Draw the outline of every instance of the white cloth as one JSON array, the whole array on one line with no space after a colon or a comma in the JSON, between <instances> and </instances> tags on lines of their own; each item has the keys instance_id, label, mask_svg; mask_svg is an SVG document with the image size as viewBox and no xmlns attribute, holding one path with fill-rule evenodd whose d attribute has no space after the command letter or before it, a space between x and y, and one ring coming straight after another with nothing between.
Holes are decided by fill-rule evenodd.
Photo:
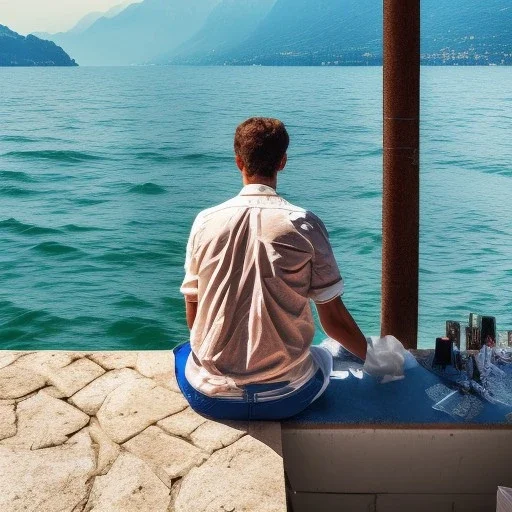
<instances>
[{"instance_id":1,"label":"white cloth","mask_svg":"<svg viewBox=\"0 0 512 512\"><path fill-rule=\"evenodd\" d=\"M327 302L343 293L343 283L324 224L316 215L285 200L271 186L251 184L243 187L237 196L221 204L200 212L194 221L187 246L184 280L180 289L188 301L198 301L197 312L190 339L192 351L186 366L186 377L195 388L209 395L239 393L238 386L253 383L292 381L313 375L319 367L309 351L314 335L314 325L309 298L318 303Z\"/></svg>"},{"instance_id":2,"label":"white cloth","mask_svg":"<svg viewBox=\"0 0 512 512\"><path fill-rule=\"evenodd\" d=\"M363 369L369 374L375 377L381 377L383 383L399 380L404 378L404 370L418 365L414 358L404 347L400 341L393 336L388 335L383 337L375 337L367 338L368 344L367 354Z\"/></svg>"}]
</instances>

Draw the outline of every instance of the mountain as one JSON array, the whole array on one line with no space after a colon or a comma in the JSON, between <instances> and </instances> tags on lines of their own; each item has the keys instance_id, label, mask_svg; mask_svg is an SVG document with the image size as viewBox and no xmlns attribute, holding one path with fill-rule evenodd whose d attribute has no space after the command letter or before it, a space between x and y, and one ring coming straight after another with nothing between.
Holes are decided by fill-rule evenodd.
<instances>
[{"instance_id":1,"label":"mountain","mask_svg":"<svg viewBox=\"0 0 512 512\"><path fill-rule=\"evenodd\" d=\"M92 12L86 15L79 20L68 32L69 33L77 34L83 32L99 19L103 17L108 18L112 18L116 16L132 3L128 1L114 6L105 12Z\"/></svg>"},{"instance_id":2,"label":"mountain","mask_svg":"<svg viewBox=\"0 0 512 512\"><path fill-rule=\"evenodd\" d=\"M126 65L146 63L157 56L170 51L188 39L202 27L207 17L220 0L196 0L192 1L176 0L145 0L140 3L131 4L114 17L110 18L101 17L85 30L79 33L69 32L52 36L52 40L68 49L82 65Z\"/></svg>"},{"instance_id":3,"label":"mountain","mask_svg":"<svg viewBox=\"0 0 512 512\"><path fill-rule=\"evenodd\" d=\"M41 39L52 40L55 38L62 38L64 34L78 34L83 32L99 19L103 17L108 18L112 18L118 14L133 2L128 1L124 3L119 4L104 12L97 11L88 13L84 16L70 29L66 32L53 33L43 32L34 32L31 34Z\"/></svg>"},{"instance_id":4,"label":"mountain","mask_svg":"<svg viewBox=\"0 0 512 512\"><path fill-rule=\"evenodd\" d=\"M382 63L382 1L376 0L277 0L270 12L249 37L230 51L222 53L216 58L210 57L211 63L224 64L309 65L361 65ZM422 62L428 64L512 64L512 7L509 0L421 0Z\"/></svg>"},{"instance_id":5,"label":"mountain","mask_svg":"<svg viewBox=\"0 0 512 512\"><path fill-rule=\"evenodd\" d=\"M485 64L512 64L512 6L510 0L422 0L422 61L427 64Z\"/></svg>"},{"instance_id":6,"label":"mountain","mask_svg":"<svg viewBox=\"0 0 512 512\"><path fill-rule=\"evenodd\" d=\"M32 35L22 36L5 26L0 25L0 66L76 66L77 64L64 50L51 41L43 40Z\"/></svg>"},{"instance_id":7,"label":"mountain","mask_svg":"<svg viewBox=\"0 0 512 512\"><path fill-rule=\"evenodd\" d=\"M235 48L251 35L262 21L268 14L277 0L223 0L209 15L201 29L191 38L171 52L157 59L156 63L172 63L207 64L216 62L224 55Z\"/></svg>"},{"instance_id":8,"label":"mountain","mask_svg":"<svg viewBox=\"0 0 512 512\"><path fill-rule=\"evenodd\" d=\"M237 64L262 64L271 65L290 64L301 65L320 64L324 61L341 62L348 64L370 64L377 63L381 55L382 41L382 2L375 0L314 0L277 0L273 8L251 36L229 55L228 63Z\"/></svg>"},{"instance_id":9,"label":"mountain","mask_svg":"<svg viewBox=\"0 0 512 512\"><path fill-rule=\"evenodd\" d=\"M84 29L94 17L82 20L79 25L67 33L51 36L51 40L64 47L83 65L123 65L153 63L163 64L300 65L381 65L383 49L382 32L383 17L381 0L145 0L130 5L112 17L103 16ZM512 64L512 0L421 0L421 56L423 64Z\"/></svg>"}]
</instances>

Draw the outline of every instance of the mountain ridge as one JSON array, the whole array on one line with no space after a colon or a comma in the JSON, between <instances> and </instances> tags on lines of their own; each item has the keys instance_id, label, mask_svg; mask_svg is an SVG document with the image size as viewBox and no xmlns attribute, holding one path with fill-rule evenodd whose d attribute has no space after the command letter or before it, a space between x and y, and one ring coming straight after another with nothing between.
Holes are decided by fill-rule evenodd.
<instances>
[{"instance_id":1,"label":"mountain ridge","mask_svg":"<svg viewBox=\"0 0 512 512\"><path fill-rule=\"evenodd\" d=\"M52 41L41 39L33 35L23 36L5 26L0 24L0 66L77 66L78 64L59 46Z\"/></svg>"},{"instance_id":2,"label":"mountain ridge","mask_svg":"<svg viewBox=\"0 0 512 512\"><path fill-rule=\"evenodd\" d=\"M173 62L171 63L203 64L216 60L218 56L232 50L246 39L257 27L270 11L277 0L222 0L210 13L201 29L177 48L155 60L156 63Z\"/></svg>"},{"instance_id":3,"label":"mountain ridge","mask_svg":"<svg viewBox=\"0 0 512 512\"><path fill-rule=\"evenodd\" d=\"M116 16L109 19L102 17L80 34L65 33L51 39L71 52L82 64L104 65L154 64L231 65L382 65L383 44L382 37L383 14L381 0L255 0L197 0L185 2L181 0L146 0L129 6ZM508 0L421 0L421 63L427 65L512 65L512 7Z\"/></svg>"},{"instance_id":4,"label":"mountain ridge","mask_svg":"<svg viewBox=\"0 0 512 512\"><path fill-rule=\"evenodd\" d=\"M101 17L85 30L76 34L68 32L54 35L52 40L66 48L84 65L127 65L147 63L156 56L179 45L200 29L209 13L220 0L194 0L194 4L178 0L144 0L143 2L130 4L116 16L109 18Z\"/></svg>"},{"instance_id":5,"label":"mountain ridge","mask_svg":"<svg viewBox=\"0 0 512 512\"><path fill-rule=\"evenodd\" d=\"M383 19L381 2L374 0L317 0L313 6L306 0L277 0L271 12L250 38L229 55L225 56L223 64L306 65L355 65L382 64L382 33ZM422 64L512 64L512 10L509 0L488 0L484 3L477 0L423 0L421 4L421 44Z\"/></svg>"}]
</instances>

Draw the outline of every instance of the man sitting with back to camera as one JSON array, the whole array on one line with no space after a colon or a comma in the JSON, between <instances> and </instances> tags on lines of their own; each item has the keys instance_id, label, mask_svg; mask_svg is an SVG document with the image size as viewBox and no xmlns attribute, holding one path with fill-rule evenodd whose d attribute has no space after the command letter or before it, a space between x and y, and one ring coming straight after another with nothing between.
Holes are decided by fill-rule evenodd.
<instances>
[{"instance_id":1,"label":"man sitting with back to camera","mask_svg":"<svg viewBox=\"0 0 512 512\"><path fill-rule=\"evenodd\" d=\"M244 185L238 195L223 203L199 212L193 223L186 250L185 277L180 290L185 295L187 324L190 329L190 342L175 348L176 374L182 392L196 412L218 419L246 420L250 419L277 420L296 415L320 396L327 387L332 369L332 355L325 349L312 345L315 327L309 300L314 300L324 332L364 361L368 342L340 298L343 292L343 282L323 222L311 212L290 203L277 193L277 176L286 166L289 137L282 121L269 118L250 118L237 127L234 141L235 157Z\"/></svg>"}]
</instances>

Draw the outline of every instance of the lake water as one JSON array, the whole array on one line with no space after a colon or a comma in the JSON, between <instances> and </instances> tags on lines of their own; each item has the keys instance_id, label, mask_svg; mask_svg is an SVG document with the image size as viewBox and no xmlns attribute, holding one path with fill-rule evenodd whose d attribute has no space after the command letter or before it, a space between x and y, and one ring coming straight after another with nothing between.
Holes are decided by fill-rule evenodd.
<instances>
[{"instance_id":1,"label":"lake water","mask_svg":"<svg viewBox=\"0 0 512 512\"><path fill-rule=\"evenodd\" d=\"M378 334L380 309L382 162L382 68L136 67L128 68L0 68L1 113L0 138L0 349L163 349L185 340L188 334L179 287L183 277L184 252L191 223L197 211L237 195L243 183L233 161L232 142L235 125L251 115L281 117L290 131L289 165L279 176L278 192L288 200L316 212L325 222L345 283L344 301L366 335ZM512 68L422 68L420 306L419 346L430 347L443 332L446 318L466 322L469 311L496 316L499 330L512 328ZM324 338L317 318L316 343Z\"/></svg>"}]
</instances>

